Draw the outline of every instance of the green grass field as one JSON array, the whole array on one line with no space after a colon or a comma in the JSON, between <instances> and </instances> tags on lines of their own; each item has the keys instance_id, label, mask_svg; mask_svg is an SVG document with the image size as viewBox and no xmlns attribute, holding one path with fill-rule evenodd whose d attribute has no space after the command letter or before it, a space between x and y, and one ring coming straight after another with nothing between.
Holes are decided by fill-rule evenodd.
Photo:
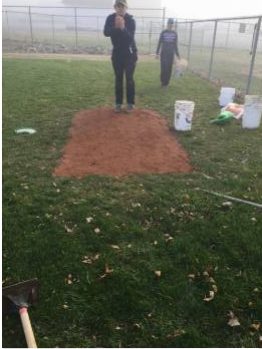
<instances>
[{"instance_id":1,"label":"green grass field","mask_svg":"<svg viewBox=\"0 0 262 349\"><path fill-rule=\"evenodd\" d=\"M228 207L222 205L226 201L196 189L211 190L260 203L262 202L262 167L261 128L253 131L245 130L236 121L222 127L209 124L209 120L217 116L219 89L189 73L178 80L173 80L168 91L162 91L159 85L159 62L139 62L136 73L137 107L154 109L163 115L172 127L174 103L176 99L187 99L197 102L192 133L175 134L188 152L195 172L185 175L146 175L115 178L104 176L88 176L81 180L52 177L52 173L62 154L62 149L68 138L68 131L75 113L79 110L113 105L113 77L110 62L100 62L65 60L26 60L4 59L3 64L3 280L5 285L35 277L41 282L38 305L29 309L38 347L259 347L262 318L262 216L258 208L234 202ZM3 319L3 347L26 347L18 316L11 315ZM17 135L14 130L23 127L32 127L38 131L33 135ZM232 327L228 325L230 310L239 319L240 326ZM210 290L216 290L214 299L209 302L203 300Z\"/></svg>"}]
</instances>

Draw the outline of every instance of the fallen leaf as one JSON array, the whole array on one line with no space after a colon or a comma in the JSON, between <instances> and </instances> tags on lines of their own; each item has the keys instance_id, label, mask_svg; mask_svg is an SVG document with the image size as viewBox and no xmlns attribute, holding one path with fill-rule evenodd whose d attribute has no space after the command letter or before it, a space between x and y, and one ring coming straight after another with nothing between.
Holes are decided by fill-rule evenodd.
<instances>
[{"instance_id":1,"label":"fallen leaf","mask_svg":"<svg viewBox=\"0 0 262 349\"><path fill-rule=\"evenodd\" d=\"M227 202L223 202L222 205L224 207L232 207L233 203L229 201L225 201Z\"/></svg>"},{"instance_id":2,"label":"fallen leaf","mask_svg":"<svg viewBox=\"0 0 262 349\"><path fill-rule=\"evenodd\" d=\"M195 274L190 274L189 273L188 278L193 279L195 279Z\"/></svg>"},{"instance_id":3,"label":"fallen leaf","mask_svg":"<svg viewBox=\"0 0 262 349\"><path fill-rule=\"evenodd\" d=\"M254 323L250 325L250 329L256 331L258 331L260 329L261 325L261 323Z\"/></svg>"},{"instance_id":4,"label":"fallen leaf","mask_svg":"<svg viewBox=\"0 0 262 349\"><path fill-rule=\"evenodd\" d=\"M215 296L215 292L213 291L209 291L209 296L205 296L205 298L203 300L207 302L209 302L213 300Z\"/></svg>"},{"instance_id":5,"label":"fallen leaf","mask_svg":"<svg viewBox=\"0 0 262 349\"><path fill-rule=\"evenodd\" d=\"M240 326L240 323L238 319L232 311L230 311L229 314L229 318L230 318L228 322L228 325L232 327Z\"/></svg>"},{"instance_id":6,"label":"fallen leaf","mask_svg":"<svg viewBox=\"0 0 262 349\"><path fill-rule=\"evenodd\" d=\"M139 329L141 328L141 325L137 323L135 323L134 326L135 327Z\"/></svg>"},{"instance_id":7,"label":"fallen leaf","mask_svg":"<svg viewBox=\"0 0 262 349\"><path fill-rule=\"evenodd\" d=\"M116 326L115 329L117 330L121 330L121 327L120 326Z\"/></svg>"},{"instance_id":8,"label":"fallen leaf","mask_svg":"<svg viewBox=\"0 0 262 349\"><path fill-rule=\"evenodd\" d=\"M84 256L83 261L82 259L82 263L87 264L93 264L93 262L99 259L100 255L101 254L97 254L94 256L89 257L91 256Z\"/></svg>"},{"instance_id":9,"label":"fallen leaf","mask_svg":"<svg viewBox=\"0 0 262 349\"><path fill-rule=\"evenodd\" d=\"M154 272L157 277L161 277L162 272L158 270L159 271L156 271Z\"/></svg>"},{"instance_id":10,"label":"fallen leaf","mask_svg":"<svg viewBox=\"0 0 262 349\"><path fill-rule=\"evenodd\" d=\"M95 228L94 231L97 235L98 234L101 232L99 228Z\"/></svg>"},{"instance_id":11,"label":"fallen leaf","mask_svg":"<svg viewBox=\"0 0 262 349\"><path fill-rule=\"evenodd\" d=\"M134 208L139 207L141 207L141 204L139 203L133 203L130 205Z\"/></svg>"},{"instance_id":12,"label":"fallen leaf","mask_svg":"<svg viewBox=\"0 0 262 349\"><path fill-rule=\"evenodd\" d=\"M111 245L112 248L118 250L120 250L120 247L117 245Z\"/></svg>"},{"instance_id":13,"label":"fallen leaf","mask_svg":"<svg viewBox=\"0 0 262 349\"><path fill-rule=\"evenodd\" d=\"M167 338L175 338L185 334L187 332L181 329L177 329L179 330L175 330L173 334L168 335Z\"/></svg>"},{"instance_id":14,"label":"fallen leaf","mask_svg":"<svg viewBox=\"0 0 262 349\"><path fill-rule=\"evenodd\" d=\"M218 291L217 285L213 284L212 286L214 293L217 293Z\"/></svg>"},{"instance_id":15,"label":"fallen leaf","mask_svg":"<svg viewBox=\"0 0 262 349\"><path fill-rule=\"evenodd\" d=\"M105 274L109 274L113 273L113 269L110 269L108 265L106 263L105 268Z\"/></svg>"},{"instance_id":16,"label":"fallen leaf","mask_svg":"<svg viewBox=\"0 0 262 349\"><path fill-rule=\"evenodd\" d=\"M67 233L73 233L73 229L69 228L66 224L64 227Z\"/></svg>"},{"instance_id":17,"label":"fallen leaf","mask_svg":"<svg viewBox=\"0 0 262 349\"><path fill-rule=\"evenodd\" d=\"M86 259L82 260L82 263L87 264L92 264L93 263L91 259L89 258L84 258Z\"/></svg>"},{"instance_id":18,"label":"fallen leaf","mask_svg":"<svg viewBox=\"0 0 262 349\"><path fill-rule=\"evenodd\" d=\"M93 217L87 217L86 219L87 223L91 223L93 221Z\"/></svg>"},{"instance_id":19,"label":"fallen leaf","mask_svg":"<svg viewBox=\"0 0 262 349\"><path fill-rule=\"evenodd\" d=\"M64 309L68 309L69 307L69 306L65 304L62 306Z\"/></svg>"}]
</instances>

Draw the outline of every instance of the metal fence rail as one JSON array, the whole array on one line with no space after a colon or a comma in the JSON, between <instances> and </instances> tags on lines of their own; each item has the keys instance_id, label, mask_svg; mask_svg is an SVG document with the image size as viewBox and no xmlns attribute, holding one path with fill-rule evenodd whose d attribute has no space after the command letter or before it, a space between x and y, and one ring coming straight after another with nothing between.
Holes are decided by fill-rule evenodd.
<instances>
[{"instance_id":1,"label":"metal fence rail","mask_svg":"<svg viewBox=\"0 0 262 349\"><path fill-rule=\"evenodd\" d=\"M192 21L183 21L178 22L177 29L180 40L180 44L183 54L187 58L189 66L192 70L207 78L221 83L225 82L236 87L241 91L247 93L262 93L262 31L261 22L262 16L226 18Z\"/></svg>"},{"instance_id":2,"label":"metal fence rail","mask_svg":"<svg viewBox=\"0 0 262 349\"><path fill-rule=\"evenodd\" d=\"M179 38L179 46L182 57L187 59L189 68L202 76L219 83L235 86L240 91L246 93L262 94L262 27L261 22L262 16L226 18L193 21L185 20L177 20L176 24ZM107 16L113 9L100 9L80 7L63 7L3 6L2 10L3 38L3 52L81 53L98 54L109 54L111 50L111 43L103 34L103 27ZM136 40L140 54L151 54L155 52L159 36L165 25L166 19L166 13L164 8L158 9L129 9L137 21Z\"/></svg>"}]
</instances>

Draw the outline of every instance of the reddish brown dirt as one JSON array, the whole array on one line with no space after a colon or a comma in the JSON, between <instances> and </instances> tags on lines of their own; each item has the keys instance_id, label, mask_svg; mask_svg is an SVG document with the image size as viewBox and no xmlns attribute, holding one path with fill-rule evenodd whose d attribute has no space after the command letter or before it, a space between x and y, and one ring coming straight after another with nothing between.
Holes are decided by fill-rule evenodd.
<instances>
[{"instance_id":1,"label":"reddish brown dirt","mask_svg":"<svg viewBox=\"0 0 262 349\"><path fill-rule=\"evenodd\" d=\"M124 113L117 114L110 109L100 108L102 109L84 110L76 114L70 132L70 140L64 149L63 156L59 164L54 171L55 176L75 177L80 178L90 174L95 175L101 175L122 176L131 174L180 173L186 173L192 171L187 154L175 138L175 134L168 129L167 122L160 115L153 111L141 109L136 110L130 114Z\"/></svg>"}]
</instances>

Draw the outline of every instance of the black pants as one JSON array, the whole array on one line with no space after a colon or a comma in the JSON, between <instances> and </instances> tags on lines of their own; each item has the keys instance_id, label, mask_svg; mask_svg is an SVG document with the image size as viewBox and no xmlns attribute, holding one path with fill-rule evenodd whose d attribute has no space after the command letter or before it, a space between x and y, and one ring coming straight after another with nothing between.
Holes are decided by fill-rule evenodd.
<instances>
[{"instance_id":1,"label":"black pants","mask_svg":"<svg viewBox=\"0 0 262 349\"><path fill-rule=\"evenodd\" d=\"M162 86L167 86L169 83L171 77L173 64L174 58L174 53L172 52L161 52L161 82Z\"/></svg>"},{"instance_id":2,"label":"black pants","mask_svg":"<svg viewBox=\"0 0 262 349\"><path fill-rule=\"evenodd\" d=\"M126 94L127 104L135 104L135 84L133 76L134 74L137 59L136 54L120 55L113 53L112 58L112 62L115 74L115 104L123 104L123 79L125 73L126 81Z\"/></svg>"}]
</instances>

